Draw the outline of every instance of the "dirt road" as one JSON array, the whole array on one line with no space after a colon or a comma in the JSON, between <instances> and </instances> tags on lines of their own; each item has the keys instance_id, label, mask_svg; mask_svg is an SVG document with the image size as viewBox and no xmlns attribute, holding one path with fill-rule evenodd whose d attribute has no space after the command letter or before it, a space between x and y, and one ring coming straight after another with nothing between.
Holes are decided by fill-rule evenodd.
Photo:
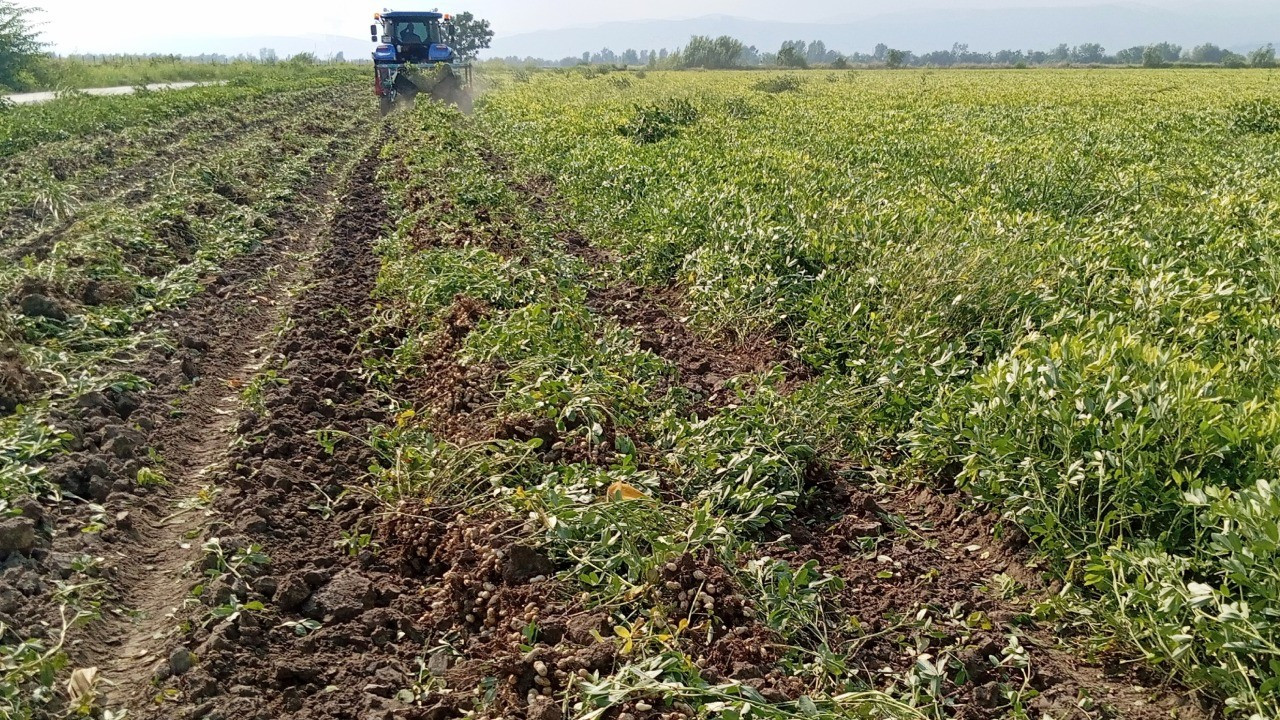
<instances>
[{"instance_id":1,"label":"dirt road","mask_svg":"<svg viewBox=\"0 0 1280 720\"><path fill-rule=\"evenodd\" d=\"M18 105L40 104L58 99L59 91L48 91L7 95L3 96L2 100ZM94 96L105 96L128 95L137 92L137 86L119 86L117 87L84 89L77 91ZM217 83L193 82L178 82L174 83L162 83L145 85L148 91L176 90Z\"/></svg>"}]
</instances>

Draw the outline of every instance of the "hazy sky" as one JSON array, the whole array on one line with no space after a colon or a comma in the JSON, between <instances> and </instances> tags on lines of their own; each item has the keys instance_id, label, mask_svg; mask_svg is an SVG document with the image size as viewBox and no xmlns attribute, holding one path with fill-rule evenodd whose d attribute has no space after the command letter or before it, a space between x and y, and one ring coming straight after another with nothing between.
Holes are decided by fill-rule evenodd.
<instances>
[{"instance_id":1,"label":"hazy sky","mask_svg":"<svg viewBox=\"0 0 1280 720\"><path fill-rule=\"evenodd\" d=\"M293 36L320 34L360 37L382 3L353 2L349 0L220 0L216 2L157 0L31 0L31 4L44 8L44 36L59 52L144 51L154 38L215 39L238 36ZM461 0L458 6L439 5L443 12L468 10L491 21L500 36L539 30L619 20L691 17L719 13L763 19L772 17L792 21L818 21L932 7L969 7L1093 5L1107 0L794 0L790 2L755 0L650 0L624 3L595 0L559 0L555 2L531 2L527 0ZM423 3L405 2L392 9L432 9L438 0ZM1147 5L1171 5L1171 0L1143 0ZM217 50L215 41L206 50Z\"/></svg>"}]
</instances>

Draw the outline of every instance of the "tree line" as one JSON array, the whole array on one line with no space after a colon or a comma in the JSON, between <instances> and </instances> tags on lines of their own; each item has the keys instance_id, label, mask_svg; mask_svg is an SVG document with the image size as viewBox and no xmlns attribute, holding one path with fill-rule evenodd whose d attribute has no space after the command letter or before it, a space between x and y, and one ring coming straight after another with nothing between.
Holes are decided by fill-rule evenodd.
<instances>
[{"instance_id":1,"label":"tree line","mask_svg":"<svg viewBox=\"0 0 1280 720\"><path fill-rule=\"evenodd\" d=\"M1064 65L1107 65L1163 67L1181 64L1219 66L1231 68L1268 68L1276 66L1276 50L1270 43L1243 55L1210 43L1189 47L1167 42L1126 48L1110 53L1100 44L1088 43L1072 46L1064 43L1048 50L1002 50L994 52L972 52L967 44L957 43L947 50L918 53L892 48L882 42L871 52L844 53L828 48L823 41L786 40L776 51L763 51L728 35L719 37L693 36L683 48L645 50L627 49L619 53L607 48L553 61L531 57L505 57L507 63L542 66L607 65L644 66L663 69L781 67L800 69L811 67L841 68L858 66L913 67L991 66L1014 67Z\"/></svg>"}]
</instances>

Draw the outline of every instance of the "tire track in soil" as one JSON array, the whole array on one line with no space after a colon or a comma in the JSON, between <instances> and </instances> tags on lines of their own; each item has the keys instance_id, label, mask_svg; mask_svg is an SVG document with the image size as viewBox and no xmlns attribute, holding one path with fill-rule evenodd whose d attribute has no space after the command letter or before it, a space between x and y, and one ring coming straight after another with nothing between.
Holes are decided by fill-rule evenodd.
<instances>
[{"instance_id":1,"label":"tire track in soil","mask_svg":"<svg viewBox=\"0 0 1280 720\"><path fill-rule=\"evenodd\" d=\"M248 439L216 479L227 490L215 505L224 522L210 529L235 548L260 543L270 558L269 565L243 568L241 578L224 578L209 587L213 603L230 596L266 604L266 610L205 627L202 610L186 640L199 662L194 669L165 682L179 692L179 704L140 712L139 717L244 718L373 718L390 711L391 695L408 686L422 638L411 618L418 614L413 584L369 552L349 554L336 546L345 533L368 532L382 504L359 491L374 455L363 443L370 425L382 421L385 415L358 372L362 359L360 340L374 306L372 295L379 267L372 248L389 219L376 173L381 163L377 147L358 164L329 231L329 242L316 261L313 283L294 305L295 324L278 341L277 348L288 361L280 373L290 381L265 393L266 416L242 413L237 432ZM314 434L326 430L348 436L326 453ZM315 630L300 635L284 622L316 621Z\"/></svg>"},{"instance_id":2,"label":"tire track in soil","mask_svg":"<svg viewBox=\"0 0 1280 720\"><path fill-rule=\"evenodd\" d=\"M147 393L116 392L92 393L81 398L74 410L62 414L59 421L74 433L70 452L48 463L49 479L74 495L102 504L105 528L99 533L82 533L84 506L58 506L50 523L57 529L50 552L40 554L31 569L39 574L68 577L68 560L83 552L105 558L99 577L107 586L102 608L113 608L101 621L73 633L66 649L74 667L98 667L100 691L107 705L146 705L155 691L149 685L156 661L166 659L168 638L176 631L180 609L195 578L190 571L199 542L190 537L202 526L199 507L180 508L210 482L209 470L227 455L239 390L265 362L263 341L287 313L292 289L308 274L307 256L316 248L325 225L325 209L333 207L335 191L346 168L318 169L312 184L299 192L298 206L310 205L316 212L281 215L282 230L256 250L234 258L217 276L204 281L205 289L181 307L152 319L144 328L175 332L177 347L155 345L129 369L154 385ZM158 453L168 483L159 487L140 487L131 481L147 451ZM39 611L18 619L33 631L56 604L39 602ZM339 144L359 140L354 136L338 139Z\"/></svg>"},{"instance_id":3,"label":"tire track in soil","mask_svg":"<svg viewBox=\"0 0 1280 720\"><path fill-rule=\"evenodd\" d=\"M1105 719L1114 707L1129 720L1210 718L1211 713L1148 667L1129 667L1121 660L1102 668L1060 648L1055 633L1026 621L1035 601L1047 599L1057 587L1046 587L1039 573L1025 564L1035 558L1014 541L993 541L1001 520L965 509L963 499L920 489L883 495L859 490L852 480L861 474L846 461L820 457L809 470L816 494L791 524L781 546L769 544L764 551L797 567L812 559L842 576L847 584L839 599L839 612L868 621L872 639L845 638L856 647L865 678L872 684L886 666L904 674L912 669L917 653L903 654L904 643L937 652L940 637L964 638L960 659L973 682L946 688L958 719L981 720L1002 717L1010 710L998 687L1003 683L1020 684L1008 668L991 668L990 658L1001 659L1008 635L1017 631L1031 657L1033 672L1020 681L1039 694L1032 707L1056 718ZM681 385L704 398L693 410L703 419L726 407L735 399L724 387L728 378L782 366L785 392L813 379L815 373L797 360L784 337L754 337L729 348L711 344L689 328L681 318L683 291L674 286L654 290L620 277L605 287L589 287L587 306L636 332L642 346L678 368ZM534 212L545 218L555 211L554 180L543 177L517 181L503 158L486 149L482 158ZM895 628L895 623L915 617L922 609L945 610L955 607L982 613L993 627L971 635L961 628ZM723 660L746 683L760 678L762 692L784 685L750 660L760 650L742 645ZM569 227L559 235L567 250L599 270L619 261ZM1017 579L1029 591L1016 599L996 597L989 588L1001 573ZM1080 707L1083 696L1098 703L1094 710ZM863 540L878 539L869 555ZM893 577L882 577L887 565L893 567ZM1019 536L1016 530L1005 527L1006 535Z\"/></svg>"},{"instance_id":4,"label":"tire track in soil","mask_svg":"<svg viewBox=\"0 0 1280 720\"><path fill-rule=\"evenodd\" d=\"M176 503L195 497L211 480L211 473L225 460L240 403L239 392L267 362L265 343L277 322L289 316L289 292L308 274L306 263L293 263L258 294L250 288L248 301L227 301L245 287L225 286L195 310L198 316L174 323L184 329L183 346L202 353L197 385L182 398L182 420L158 430L150 444L165 457L164 472L171 483L157 500L168 513L158 518L153 510L131 520L133 550L129 562L120 564L114 580L119 594L116 600L129 614L108 619L84 645L90 656L101 659L96 663L105 682L115 684L123 693L126 704L135 706L148 700L147 686L157 662L167 662L167 639L176 632L181 608L194 578L189 571L195 556L189 535L201 525L188 517L197 511L178 509ZM257 260L284 264L288 255L306 255L314 250L319 222L304 223L281 244ZM258 280L269 267L263 267L261 272L249 272L244 280Z\"/></svg>"}]
</instances>

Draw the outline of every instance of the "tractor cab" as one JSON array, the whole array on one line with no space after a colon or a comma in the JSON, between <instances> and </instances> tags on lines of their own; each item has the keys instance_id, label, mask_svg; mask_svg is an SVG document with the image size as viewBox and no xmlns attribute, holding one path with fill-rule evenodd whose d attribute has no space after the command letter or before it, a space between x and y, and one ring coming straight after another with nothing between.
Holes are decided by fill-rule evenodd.
<instances>
[{"instance_id":1,"label":"tractor cab","mask_svg":"<svg viewBox=\"0 0 1280 720\"><path fill-rule=\"evenodd\" d=\"M394 11L375 15L376 24L371 27L371 39L379 44L374 53L375 64L402 64L407 62L422 65L438 63L454 63L457 59L456 52L448 45L452 28L449 24L449 16L436 12L416 12Z\"/></svg>"},{"instance_id":2,"label":"tractor cab","mask_svg":"<svg viewBox=\"0 0 1280 720\"><path fill-rule=\"evenodd\" d=\"M370 27L371 40L378 44L373 53L375 72L375 89L384 115L398 103L412 104L418 94L427 94L436 99L454 103L469 102L469 94L465 93L472 81L471 66L462 59L452 46L455 38L455 28L449 15L433 12L386 11L375 15L375 24Z\"/></svg>"}]
</instances>

